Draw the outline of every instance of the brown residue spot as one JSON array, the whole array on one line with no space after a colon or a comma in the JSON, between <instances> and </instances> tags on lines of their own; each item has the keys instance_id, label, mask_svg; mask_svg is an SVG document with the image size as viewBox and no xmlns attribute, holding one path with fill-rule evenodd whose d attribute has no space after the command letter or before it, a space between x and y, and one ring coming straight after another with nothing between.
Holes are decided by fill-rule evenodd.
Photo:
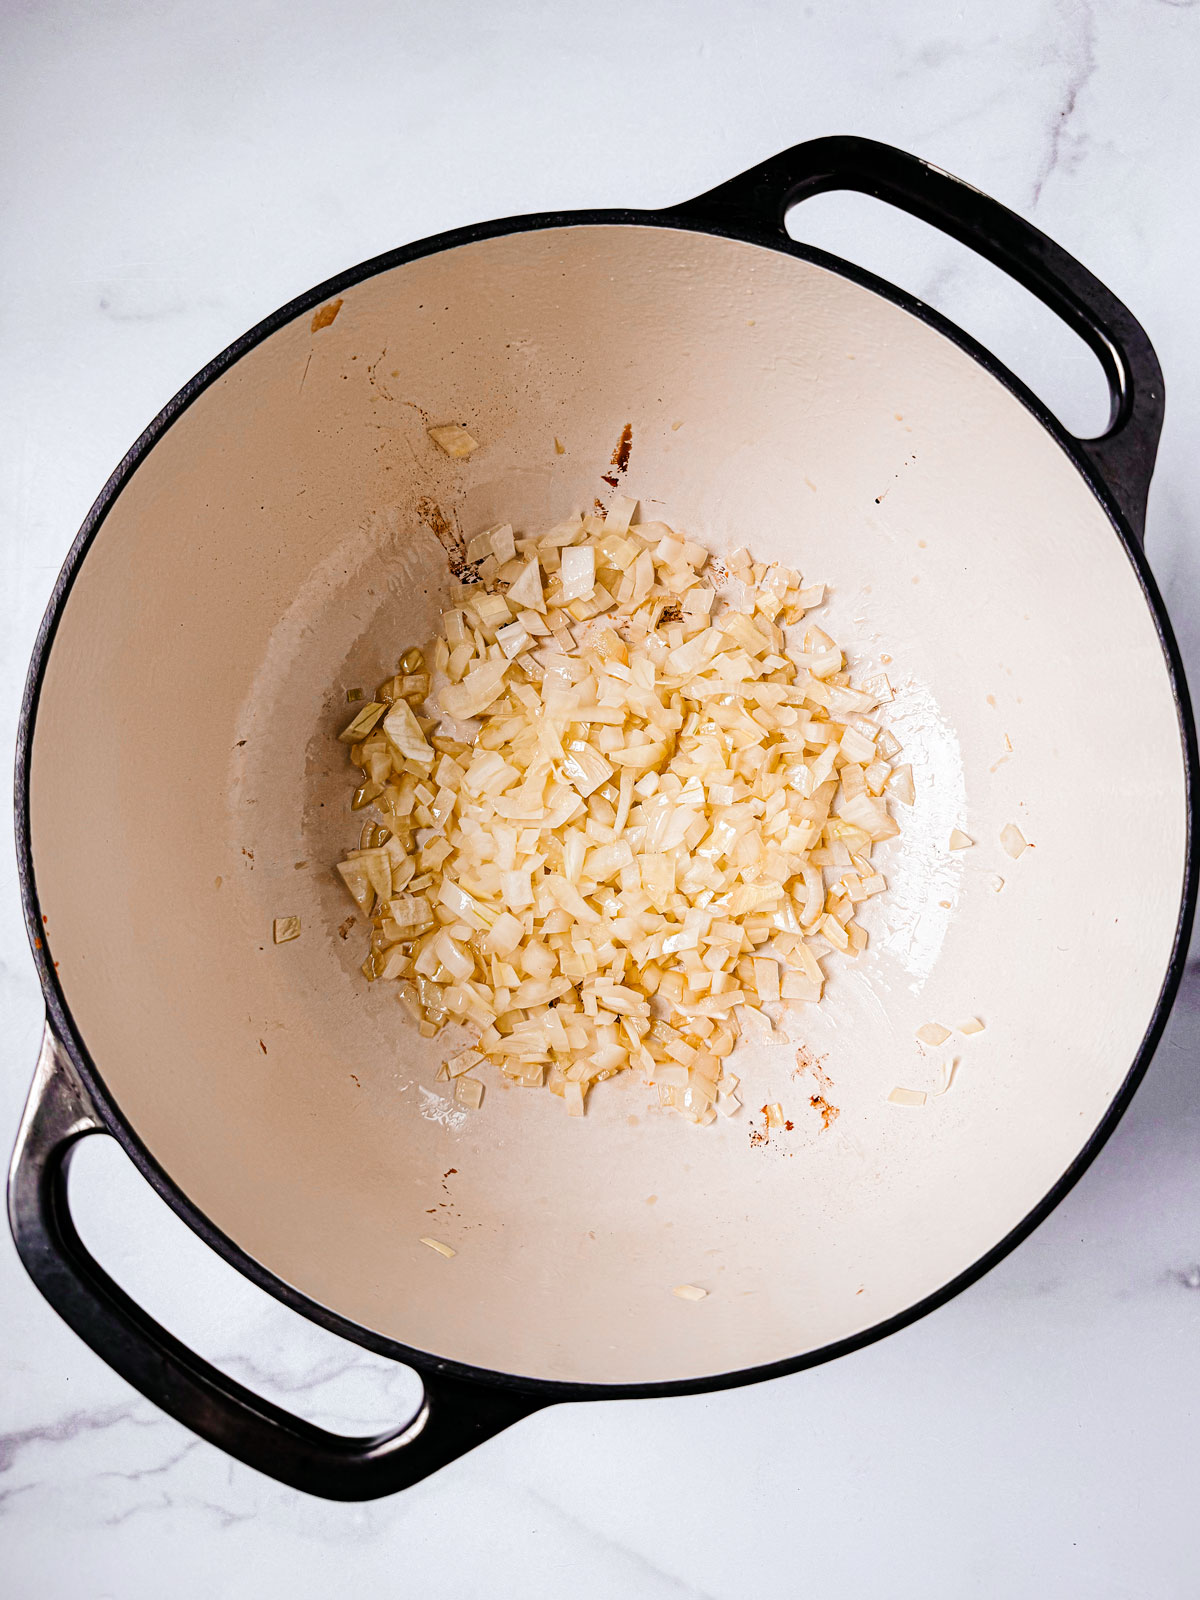
<instances>
[{"instance_id":1,"label":"brown residue spot","mask_svg":"<svg viewBox=\"0 0 1200 1600\"><path fill-rule=\"evenodd\" d=\"M823 1131L827 1131L833 1122L840 1114L840 1109L830 1105L822 1095L815 1095L810 1098L810 1106L818 1111L822 1117Z\"/></svg>"},{"instance_id":2,"label":"brown residue spot","mask_svg":"<svg viewBox=\"0 0 1200 1600\"><path fill-rule=\"evenodd\" d=\"M357 1076L353 1073L348 1074L354 1083L355 1081L356 1086L361 1089L361 1083Z\"/></svg>"},{"instance_id":3,"label":"brown residue spot","mask_svg":"<svg viewBox=\"0 0 1200 1600\"><path fill-rule=\"evenodd\" d=\"M792 1131L794 1127L794 1123L790 1120L786 1120L784 1124L785 1131Z\"/></svg>"},{"instance_id":4,"label":"brown residue spot","mask_svg":"<svg viewBox=\"0 0 1200 1600\"><path fill-rule=\"evenodd\" d=\"M248 742L244 739L236 741L235 748L241 748Z\"/></svg>"},{"instance_id":5,"label":"brown residue spot","mask_svg":"<svg viewBox=\"0 0 1200 1600\"><path fill-rule=\"evenodd\" d=\"M40 951L42 950L43 946L41 938L35 936L34 945L35 950Z\"/></svg>"},{"instance_id":6,"label":"brown residue spot","mask_svg":"<svg viewBox=\"0 0 1200 1600\"><path fill-rule=\"evenodd\" d=\"M465 545L460 534L436 502L426 496L419 500L416 508L419 519L432 531L449 555L461 563L465 554ZM454 570L452 558L451 570Z\"/></svg>"},{"instance_id":7,"label":"brown residue spot","mask_svg":"<svg viewBox=\"0 0 1200 1600\"><path fill-rule=\"evenodd\" d=\"M242 846L242 854L252 861L254 860L253 852Z\"/></svg>"},{"instance_id":8,"label":"brown residue spot","mask_svg":"<svg viewBox=\"0 0 1200 1600\"><path fill-rule=\"evenodd\" d=\"M632 447L632 423L626 423L622 431L620 438L611 458L611 463L621 475L627 471Z\"/></svg>"},{"instance_id":9,"label":"brown residue spot","mask_svg":"<svg viewBox=\"0 0 1200 1600\"><path fill-rule=\"evenodd\" d=\"M602 474L602 479L612 487L617 488L620 479L615 475L606 474Z\"/></svg>"},{"instance_id":10,"label":"brown residue spot","mask_svg":"<svg viewBox=\"0 0 1200 1600\"><path fill-rule=\"evenodd\" d=\"M48 914L42 914L42 922L44 926L48 924Z\"/></svg>"},{"instance_id":11,"label":"brown residue spot","mask_svg":"<svg viewBox=\"0 0 1200 1600\"><path fill-rule=\"evenodd\" d=\"M355 918L352 914L339 926L338 931L339 935L343 941L346 940L355 923Z\"/></svg>"},{"instance_id":12,"label":"brown residue spot","mask_svg":"<svg viewBox=\"0 0 1200 1600\"><path fill-rule=\"evenodd\" d=\"M816 1056L807 1045L801 1044L796 1051L797 1066L792 1075L798 1078L806 1071L811 1072L822 1090L827 1090L833 1088L833 1081L824 1069L823 1065L828 1055Z\"/></svg>"},{"instance_id":13,"label":"brown residue spot","mask_svg":"<svg viewBox=\"0 0 1200 1600\"><path fill-rule=\"evenodd\" d=\"M294 862L294 869L299 870L307 866L308 862L305 860Z\"/></svg>"},{"instance_id":14,"label":"brown residue spot","mask_svg":"<svg viewBox=\"0 0 1200 1600\"><path fill-rule=\"evenodd\" d=\"M336 319L343 304L343 299L340 297L318 309L314 314L311 321L311 331L317 332L331 325Z\"/></svg>"},{"instance_id":15,"label":"brown residue spot","mask_svg":"<svg viewBox=\"0 0 1200 1600\"><path fill-rule=\"evenodd\" d=\"M604 516L606 509L601 501L598 497L594 497L593 505L596 511L599 515Z\"/></svg>"},{"instance_id":16,"label":"brown residue spot","mask_svg":"<svg viewBox=\"0 0 1200 1600\"><path fill-rule=\"evenodd\" d=\"M264 1041L260 1038L258 1042L263 1053L265 1055L268 1053Z\"/></svg>"}]
</instances>

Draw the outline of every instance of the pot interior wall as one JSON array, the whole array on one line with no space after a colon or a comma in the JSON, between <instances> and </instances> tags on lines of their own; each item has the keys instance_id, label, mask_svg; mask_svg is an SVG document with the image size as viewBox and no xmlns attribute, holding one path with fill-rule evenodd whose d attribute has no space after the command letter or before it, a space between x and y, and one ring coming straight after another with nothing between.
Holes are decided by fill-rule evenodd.
<instances>
[{"instance_id":1,"label":"pot interior wall","mask_svg":"<svg viewBox=\"0 0 1200 1600\"><path fill-rule=\"evenodd\" d=\"M1152 617L1119 541L1067 457L1004 388L944 338L877 296L817 266L736 242L652 227L576 226L473 243L381 274L348 291L334 321L298 317L242 358L193 403L139 466L103 524L70 595L46 671L32 758L35 881L66 1000L106 1086L145 1145L198 1208L256 1260L319 1302L414 1347L523 1375L615 1383L695 1377L790 1357L872 1325L939 1288L1002 1238L1063 1174L1103 1115L1146 1031L1171 948L1184 874L1185 803L1177 715ZM531 530L611 492L602 477L624 424L634 429L627 492L718 551L740 543L833 585L827 624L858 663L885 663L898 692L889 718L917 772L918 801L884 857L893 892L865 913L872 944L857 965L832 958L827 1004L787 1024L791 1042L742 1047L745 1113L701 1131L662 1114L638 1076L600 1086L579 1122L553 1096L490 1085L479 1113L455 1110L433 1078L445 1045L420 1040L393 997L358 974L365 934L331 867L360 829L347 807L346 688L386 677L403 648L426 640L447 590L446 559L429 526L442 514L469 536L500 519ZM462 419L483 445L465 465L441 456L424 429ZM977 1013L987 1031L929 1053L913 1037L923 1021L959 1022ZM933 1090L952 1057L961 1061L950 1092L915 1111L886 1103L893 1085ZM759 1106L777 1099L795 1126L761 1141ZM1010 862L997 838L1011 819L1037 847ZM297 914L299 941L273 946L272 918ZM821 1061L832 1088L796 1063L799 1044ZM711 1291L698 1305L671 1296L686 1281ZM821 1094L841 1113L827 1130L811 1098ZM960 854L946 848L955 825L978 841ZM425 1234L453 1244L453 1261L419 1243Z\"/></svg>"}]
</instances>

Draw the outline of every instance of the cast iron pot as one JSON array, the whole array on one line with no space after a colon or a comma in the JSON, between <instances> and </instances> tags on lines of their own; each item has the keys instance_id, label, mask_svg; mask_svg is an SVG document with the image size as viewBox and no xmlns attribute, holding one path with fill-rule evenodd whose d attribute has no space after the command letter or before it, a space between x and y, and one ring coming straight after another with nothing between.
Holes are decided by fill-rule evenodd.
<instances>
[{"instance_id":1,"label":"cast iron pot","mask_svg":"<svg viewBox=\"0 0 1200 1600\"><path fill-rule=\"evenodd\" d=\"M88 516L60 575L34 650L18 738L17 820L23 902L48 1010L45 1043L10 1174L10 1221L23 1262L50 1304L127 1381L205 1439L281 1481L330 1498L369 1498L407 1486L513 1422L557 1401L689 1393L776 1377L857 1349L943 1304L1013 1249L1068 1191L1113 1129L1151 1058L1183 963L1197 875L1188 810L1196 741L1177 651L1140 542L1163 405L1161 371L1143 329L1101 283L1039 232L977 191L908 155L858 138L828 138L794 148L697 199L664 211L532 215L451 232L361 265L286 306L224 352L184 388L129 451ZM785 1047L745 1045L738 1060L749 1108L780 1099L796 1126L763 1142L750 1115L702 1131L657 1114L635 1074L601 1088L578 1123L552 1098L492 1087L479 1114L459 1113L435 1091L438 1044L419 1040L390 996L358 975L363 930L337 935L351 907L329 867L357 837L339 728L348 686L386 677L399 650L428 638L447 587L438 527L540 526L607 493L613 443L632 424L627 493L715 549L743 542L832 586L828 626L860 663L886 663L898 690L889 721L915 767L919 797L884 865L892 888L861 961L841 964L802 1032L841 1116L827 1131L809 1103L821 1083ZM417 1369L425 1387L421 1410L396 1433L348 1440L288 1416L199 1359L131 1302L85 1251L66 1206L69 1152L91 1132L113 1135L173 1209L247 1277L327 1328ZM806 196L841 187L875 194L973 247L1041 297L1097 352L1112 387L1112 426L1096 440L1074 439L1007 370L933 311L870 275L787 237L784 214ZM931 1060L913 1039L920 1023L977 1015L988 1029ZM893 1085L933 1089L950 1054L961 1058L952 1090L916 1112L887 1103ZM482 446L465 464L439 453L426 425L462 420ZM1011 820L1034 846L1013 862L997 841ZM301 939L274 947L272 918L301 915ZM698 1305L670 1294L683 1281L710 1289ZM419 1241L430 1233L456 1246L450 1262ZM956 825L978 843L949 853Z\"/></svg>"}]
</instances>

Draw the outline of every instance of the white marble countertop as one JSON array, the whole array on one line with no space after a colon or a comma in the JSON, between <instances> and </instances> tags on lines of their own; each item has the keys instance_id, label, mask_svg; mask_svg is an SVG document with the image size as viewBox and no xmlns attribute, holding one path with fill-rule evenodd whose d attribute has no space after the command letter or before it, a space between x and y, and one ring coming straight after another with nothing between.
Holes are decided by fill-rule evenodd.
<instances>
[{"instance_id":1,"label":"white marble countertop","mask_svg":"<svg viewBox=\"0 0 1200 1600\"><path fill-rule=\"evenodd\" d=\"M1200 546L1193 515L1200 388L1193 72L1200 41L1196 0L1019 0L1001 9L953 0L862 0L854 6L753 2L461 5L112 3L9 5L0 18L0 122L4 137L0 392L0 743L11 749L20 686L37 624L64 552L103 479L147 420L209 356L294 293L388 246L483 217L559 207L657 205L697 192L803 137L860 132L918 151L1030 216L1126 299L1154 338L1167 375L1168 420L1150 507L1148 547L1196 682L1200 684ZM408 1494L362 1507L325 1504L281 1488L196 1442L106 1370L38 1298L5 1236L0 1245L0 1590L12 1600L199 1600L370 1593L455 1597L867 1597L1193 1600L1200 1367L1200 973L1194 972L1135 1106L1081 1184L1033 1237L979 1285L905 1333L809 1374L711 1397L556 1408L529 1420ZM102 1140L72 1184L85 1236L154 1312L237 1375L321 1421L381 1425L402 1413L407 1376L317 1332L217 1264ZM797 234L861 259L965 321L1079 426L1097 418L1098 368L957 250L865 201L823 200L792 219ZM11 1139L33 1067L42 1015L7 847L0 852L0 1129Z\"/></svg>"}]
</instances>

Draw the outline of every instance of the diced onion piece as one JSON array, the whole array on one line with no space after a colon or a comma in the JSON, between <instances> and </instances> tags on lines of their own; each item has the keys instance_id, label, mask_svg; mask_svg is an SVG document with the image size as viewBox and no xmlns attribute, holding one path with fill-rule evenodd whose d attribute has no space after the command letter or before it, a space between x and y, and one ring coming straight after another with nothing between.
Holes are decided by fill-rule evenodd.
<instances>
[{"instance_id":1,"label":"diced onion piece","mask_svg":"<svg viewBox=\"0 0 1200 1600\"><path fill-rule=\"evenodd\" d=\"M978 1017L973 1017L958 1026L958 1033L965 1035L971 1035L984 1031L985 1025Z\"/></svg>"},{"instance_id":2,"label":"diced onion piece","mask_svg":"<svg viewBox=\"0 0 1200 1600\"><path fill-rule=\"evenodd\" d=\"M531 643L530 636L522 622L519 619L497 630L496 639L507 659L512 660Z\"/></svg>"},{"instance_id":3,"label":"diced onion piece","mask_svg":"<svg viewBox=\"0 0 1200 1600\"><path fill-rule=\"evenodd\" d=\"M452 1247L444 1242L428 1236L421 1236L419 1241L445 1258L450 1259L454 1258L457 1253Z\"/></svg>"},{"instance_id":4,"label":"diced onion piece","mask_svg":"<svg viewBox=\"0 0 1200 1600\"><path fill-rule=\"evenodd\" d=\"M353 899L363 911L369 913L375 901L375 891L364 864L358 860L349 860L337 863L337 869Z\"/></svg>"},{"instance_id":5,"label":"diced onion piece","mask_svg":"<svg viewBox=\"0 0 1200 1600\"><path fill-rule=\"evenodd\" d=\"M954 1082L959 1064L959 1060L956 1056L947 1064L943 1064L942 1073L942 1078L939 1088L931 1092L931 1097L939 1097L947 1092Z\"/></svg>"},{"instance_id":6,"label":"diced onion piece","mask_svg":"<svg viewBox=\"0 0 1200 1600\"><path fill-rule=\"evenodd\" d=\"M395 701L383 722L383 729L389 741L403 757L422 765L432 765L436 754L429 744L409 704L403 699Z\"/></svg>"},{"instance_id":7,"label":"diced onion piece","mask_svg":"<svg viewBox=\"0 0 1200 1600\"><path fill-rule=\"evenodd\" d=\"M536 554L531 556L528 562L516 580L510 584L507 593L507 598L511 607L529 609L542 614L546 613L546 606L538 558Z\"/></svg>"},{"instance_id":8,"label":"diced onion piece","mask_svg":"<svg viewBox=\"0 0 1200 1600\"><path fill-rule=\"evenodd\" d=\"M610 533L623 534L628 530L638 503L636 499L625 496L615 496L606 514L604 525L606 530Z\"/></svg>"},{"instance_id":9,"label":"diced onion piece","mask_svg":"<svg viewBox=\"0 0 1200 1600\"><path fill-rule=\"evenodd\" d=\"M478 443L462 424L456 422L430 427L427 431L431 439L444 453L453 458L464 459L468 457L479 447Z\"/></svg>"},{"instance_id":10,"label":"diced onion piece","mask_svg":"<svg viewBox=\"0 0 1200 1600\"><path fill-rule=\"evenodd\" d=\"M916 1031L917 1038L922 1042L932 1047L937 1047L944 1043L950 1036L950 1030L937 1022L929 1022L920 1026Z\"/></svg>"},{"instance_id":11,"label":"diced onion piece","mask_svg":"<svg viewBox=\"0 0 1200 1600\"><path fill-rule=\"evenodd\" d=\"M480 1080L466 1076L460 1076L455 1081L454 1100L459 1104L470 1109L478 1109L482 1103L484 1092L484 1085Z\"/></svg>"},{"instance_id":12,"label":"diced onion piece","mask_svg":"<svg viewBox=\"0 0 1200 1600\"><path fill-rule=\"evenodd\" d=\"M1010 822L1001 830L1000 841L1006 853L1014 860L1018 858L1027 847L1027 842L1021 831L1015 824Z\"/></svg>"},{"instance_id":13,"label":"diced onion piece","mask_svg":"<svg viewBox=\"0 0 1200 1600\"><path fill-rule=\"evenodd\" d=\"M588 544L564 549L561 558L560 579L563 603L590 596L595 588L595 549Z\"/></svg>"},{"instance_id":14,"label":"diced onion piece","mask_svg":"<svg viewBox=\"0 0 1200 1600\"><path fill-rule=\"evenodd\" d=\"M888 1102L893 1104L912 1107L923 1107L927 1101L927 1096L925 1092L903 1087L894 1087L887 1096Z\"/></svg>"},{"instance_id":15,"label":"diced onion piece","mask_svg":"<svg viewBox=\"0 0 1200 1600\"><path fill-rule=\"evenodd\" d=\"M585 744L581 749L568 751L563 763L563 772L577 792L586 799L612 776L613 768L600 754Z\"/></svg>"},{"instance_id":16,"label":"diced onion piece","mask_svg":"<svg viewBox=\"0 0 1200 1600\"><path fill-rule=\"evenodd\" d=\"M281 944L295 940L301 935L301 919L297 916L289 916L275 919L273 923L273 940L275 944Z\"/></svg>"},{"instance_id":17,"label":"diced onion piece","mask_svg":"<svg viewBox=\"0 0 1200 1600\"><path fill-rule=\"evenodd\" d=\"M951 831L949 838L949 851L959 851L973 846L974 840L963 831L955 827Z\"/></svg>"},{"instance_id":18,"label":"diced onion piece","mask_svg":"<svg viewBox=\"0 0 1200 1600\"><path fill-rule=\"evenodd\" d=\"M502 565L515 557L516 551L514 533L511 524L505 524L493 530L490 535L490 544L497 561Z\"/></svg>"},{"instance_id":19,"label":"diced onion piece","mask_svg":"<svg viewBox=\"0 0 1200 1600\"><path fill-rule=\"evenodd\" d=\"M439 701L441 708L457 721L465 721L477 717L493 703L503 688L507 663L489 660L470 670L460 684L447 686L440 692Z\"/></svg>"},{"instance_id":20,"label":"diced onion piece","mask_svg":"<svg viewBox=\"0 0 1200 1600\"><path fill-rule=\"evenodd\" d=\"M689 1283L676 1286L671 1290L674 1296L683 1300L691 1302L699 1302L708 1296L708 1290Z\"/></svg>"},{"instance_id":21,"label":"diced onion piece","mask_svg":"<svg viewBox=\"0 0 1200 1600\"><path fill-rule=\"evenodd\" d=\"M355 744L365 739L388 708L386 703L372 701L362 706L354 718L339 734L339 739L344 743Z\"/></svg>"},{"instance_id":22,"label":"diced onion piece","mask_svg":"<svg viewBox=\"0 0 1200 1600\"><path fill-rule=\"evenodd\" d=\"M506 958L518 948L525 936L524 924L507 911L502 911L483 940L484 948L502 958Z\"/></svg>"}]
</instances>

